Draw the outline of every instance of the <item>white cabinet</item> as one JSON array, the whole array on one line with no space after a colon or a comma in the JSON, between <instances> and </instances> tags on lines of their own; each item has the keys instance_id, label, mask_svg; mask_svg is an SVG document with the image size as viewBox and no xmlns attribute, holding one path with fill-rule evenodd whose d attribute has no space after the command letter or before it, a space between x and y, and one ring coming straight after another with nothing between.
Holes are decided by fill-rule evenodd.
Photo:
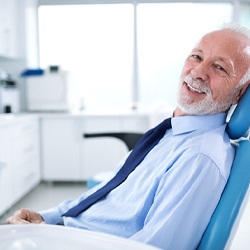
<instances>
[{"instance_id":1,"label":"white cabinet","mask_svg":"<svg viewBox=\"0 0 250 250\"><path fill-rule=\"evenodd\" d=\"M40 152L39 127L39 123L38 119L25 119L15 124L12 128L12 148L11 150L12 154L13 174L13 178L15 182L13 186L13 199L18 200L24 196L24 194L28 193L32 188L40 182Z\"/></svg>"},{"instance_id":2,"label":"white cabinet","mask_svg":"<svg viewBox=\"0 0 250 250\"><path fill-rule=\"evenodd\" d=\"M12 167L10 163L11 155L11 142L10 140L11 128L0 126L0 215L10 207L12 196L12 184L13 180L11 175L12 173Z\"/></svg>"},{"instance_id":3,"label":"white cabinet","mask_svg":"<svg viewBox=\"0 0 250 250\"><path fill-rule=\"evenodd\" d=\"M16 0L0 0L0 56L11 58L14 58L18 56L17 41L17 27L18 23L17 6L18 6Z\"/></svg>"},{"instance_id":4,"label":"white cabinet","mask_svg":"<svg viewBox=\"0 0 250 250\"><path fill-rule=\"evenodd\" d=\"M104 132L119 132L124 131L129 132L145 132L148 128L148 119L146 115L136 116L126 116L122 115L114 116L97 115L75 116L65 116L45 116L41 118L42 166L42 179L48 181L82 181L87 179L97 173L104 171L109 171L114 169L118 161L127 153L127 149L124 143L117 139L113 138L90 138L92 139L83 138L83 133Z\"/></svg>"},{"instance_id":5,"label":"white cabinet","mask_svg":"<svg viewBox=\"0 0 250 250\"><path fill-rule=\"evenodd\" d=\"M39 153L40 155L39 136L39 122L38 118L23 118L13 118L13 120L5 122L0 122L0 215L8 209L15 203L32 189L36 185L40 182L40 160Z\"/></svg>"},{"instance_id":6,"label":"white cabinet","mask_svg":"<svg viewBox=\"0 0 250 250\"><path fill-rule=\"evenodd\" d=\"M51 181L68 180L83 180L83 177L80 172L81 168L81 157L80 153L82 141L81 135L79 132L76 119L71 119L70 117L66 118L41 118L41 136L42 158L42 176L43 180Z\"/></svg>"}]
</instances>

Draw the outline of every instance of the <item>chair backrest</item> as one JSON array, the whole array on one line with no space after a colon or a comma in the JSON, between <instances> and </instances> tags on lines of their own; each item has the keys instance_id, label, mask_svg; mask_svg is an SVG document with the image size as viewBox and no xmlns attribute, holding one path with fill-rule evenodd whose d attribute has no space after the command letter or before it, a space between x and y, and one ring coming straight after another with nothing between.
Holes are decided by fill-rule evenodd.
<instances>
[{"instance_id":1,"label":"chair backrest","mask_svg":"<svg viewBox=\"0 0 250 250\"><path fill-rule=\"evenodd\" d=\"M129 151L132 150L135 145L140 138L142 137L143 133L139 133L125 132L109 132L105 133L87 133L83 135L86 138L103 137L114 137L123 141L127 147Z\"/></svg>"},{"instance_id":2,"label":"chair backrest","mask_svg":"<svg viewBox=\"0 0 250 250\"><path fill-rule=\"evenodd\" d=\"M231 139L240 139L236 148L236 153L229 178L220 200L214 212L198 248L200 250L205 250L224 249L229 239L235 222L246 194L249 188L250 178L250 144L249 137L242 138L249 132L250 124L250 87L247 89L233 113L228 123L227 130Z\"/></svg>"}]
</instances>

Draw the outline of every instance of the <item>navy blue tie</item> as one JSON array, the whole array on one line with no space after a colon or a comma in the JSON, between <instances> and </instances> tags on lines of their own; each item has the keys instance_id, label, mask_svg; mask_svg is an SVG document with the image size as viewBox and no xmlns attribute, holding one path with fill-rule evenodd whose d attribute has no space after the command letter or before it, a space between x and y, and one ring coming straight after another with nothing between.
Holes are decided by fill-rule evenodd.
<instances>
[{"instance_id":1,"label":"navy blue tie","mask_svg":"<svg viewBox=\"0 0 250 250\"><path fill-rule=\"evenodd\" d=\"M61 216L76 217L81 213L87 209L99 200L107 195L111 191L121 184L128 176L140 163L148 153L161 139L164 135L167 129L171 128L171 118L168 118L154 128L145 133L142 137L137 143L122 167L114 177L105 185L94 193L89 196L77 205L66 212Z\"/></svg>"}]
</instances>

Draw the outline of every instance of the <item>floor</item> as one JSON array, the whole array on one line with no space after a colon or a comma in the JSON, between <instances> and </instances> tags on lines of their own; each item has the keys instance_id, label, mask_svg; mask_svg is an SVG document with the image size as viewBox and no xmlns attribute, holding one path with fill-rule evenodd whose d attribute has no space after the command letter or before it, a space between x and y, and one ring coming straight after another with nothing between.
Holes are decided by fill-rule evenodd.
<instances>
[{"instance_id":1,"label":"floor","mask_svg":"<svg viewBox=\"0 0 250 250\"><path fill-rule=\"evenodd\" d=\"M27 208L32 210L37 211L43 210L55 206L66 199L76 198L79 195L86 190L86 185L83 183L68 182L64 183L48 183L42 182L20 201L16 204L8 211L2 216L0 218L0 224L6 222L6 218L10 216L17 210L21 208Z\"/></svg>"},{"instance_id":2,"label":"floor","mask_svg":"<svg viewBox=\"0 0 250 250\"><path fill-rule=\"evenodd\" d=\"M37 211L53 207L62 201L71 198L75 198L83 192L86 191L86 187L84 183L47 183L43 182L35 188L32 191L0 218L0 224L6 222L6 218L10 216L17 210L23 207L28 208L32 210ZM234 238L230 247L226 247L227 250L250 250L250 239L249 235L250 229L250 199L247 199L245 203L244 210L240 223ZM250 189L247 196L250 197Z\"/></svg>"}]
</instances>

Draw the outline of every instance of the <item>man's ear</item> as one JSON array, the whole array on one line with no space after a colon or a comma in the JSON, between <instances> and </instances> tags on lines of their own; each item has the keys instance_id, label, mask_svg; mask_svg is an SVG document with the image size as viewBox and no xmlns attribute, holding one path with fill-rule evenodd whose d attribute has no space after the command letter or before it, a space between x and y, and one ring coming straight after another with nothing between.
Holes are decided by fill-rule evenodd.
<instances>
[{"instance_id":1,"label":"man's ear","mask_svg":"<svg viewBox=\"0 0 250 250\"><path fill-rule=\"evenodd\" d=\"M250 84L250 81L245 84L244 85L240 90L238 94L235 98L232 104L234 105L238 103L241 97L244 93Z\"/></svg>"}]
</instances>

